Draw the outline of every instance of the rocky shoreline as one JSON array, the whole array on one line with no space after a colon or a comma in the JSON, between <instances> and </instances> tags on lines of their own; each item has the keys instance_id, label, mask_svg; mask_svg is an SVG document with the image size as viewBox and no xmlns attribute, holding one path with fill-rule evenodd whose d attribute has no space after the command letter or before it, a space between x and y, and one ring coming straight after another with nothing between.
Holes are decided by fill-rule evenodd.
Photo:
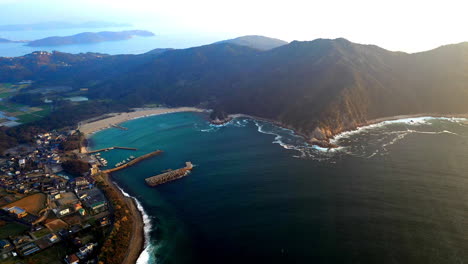
<instances>
[{"instance_id":1,"label":"rocky shoreline","mask_svg":"<svg viewBox=\"0 0 468 264\"><path fill-rule=\"evenodd\" d=\"M294 131L298 135L302 137L309 143L317 146L323 148L337 148L338 146L330 142L331 138L323 139L311 138L305 134L300 132L296 129L281 122L275 120L244 114L232 114L223 119L209 119L210 123L214 125L221 126L226 124L232 121L233 119L242 117L271 123L279 127L285 128Z\"/></svg>"},{"instance_id":2,"label":"rocky shoreline","mask_svg":"<svg viewBox=\"0 0 468 264\"><path fill-rule=\"evenodd\" d=\"M304 138L304 140L313 145L323 148L331 149L340 147L332 142L335 137L340 134L358 129L358 128L375 124L387 121L390 121L402 119L406 119L422 117L440 117L468 118L468 114L460 114L420 113L422 114L399 115L372 119L368 121L359 123L355 125L335 131L328 127L318 127L313 131L311 132L312 136L306 134L299 131L295 128L287 125L279 121L255 116L244 114L234 114L228 115L223 119L215 118L217 119L210 119L210 123L214 125L224 125L236 118L243 117L263 121L268 122L280 127L292 130L298 135Z\"/></svg>"}]
</instances>

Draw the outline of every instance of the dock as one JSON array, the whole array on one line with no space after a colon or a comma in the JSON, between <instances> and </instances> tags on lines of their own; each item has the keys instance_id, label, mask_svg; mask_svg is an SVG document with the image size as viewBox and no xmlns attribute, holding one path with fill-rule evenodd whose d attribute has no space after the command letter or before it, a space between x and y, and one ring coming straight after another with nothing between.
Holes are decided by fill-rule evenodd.
<instances>
[{"instance_id":1,"label":"dock","mask_svg":"<svg viewBox=\"0 0 468 264\"><path fill-rule=\"evenodd\" d=\"M118 167L102 171L105 173L110 173L124 169L134 165L137 164L137 163L149 158L160 154L164 152L161 150L157 150L153 152L152 152L136 158Z\"/></svg>"},{"instance_id":2,"label":"dock","mask_svg":"<svg viewBox=\"0 0 468 264\"><path fill-rule=\"evenodd\" d=\"M171 181L181 178L188 175L193 168L193 164L190 162L186 162L186 166L183 168L166 172L158 175L147 178L145 180L148 185L152 187Z\"/></svg>"},{"instance_id":3,"label":"dock","mask_svg":"<svg viewBox=\"0 0 468 264\"><path fill-rule=\"evenodd\" d=\"M134 151L138 150L137 148L123 147L114 146L114 147L105 148L91 151L88 151L88 154L91 154L101 152L107 151L115 149L130 150Z\"/></svg>"},{"instance_id":4,"label":"dock","mask_svg":"<svg viewBox=\"0 0 468 264\"><path fill-rule=\"evenodd\" d=\"M128 130L128 128L115 124L110 125L115 128L117 128L123 130Z\"/></svg>"}]
</instances>

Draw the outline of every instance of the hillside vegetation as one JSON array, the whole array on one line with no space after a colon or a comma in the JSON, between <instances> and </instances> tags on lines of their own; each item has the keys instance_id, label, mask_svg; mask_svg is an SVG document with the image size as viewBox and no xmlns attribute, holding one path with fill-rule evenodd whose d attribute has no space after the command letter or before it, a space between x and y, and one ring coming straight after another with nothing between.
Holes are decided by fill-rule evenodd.
<instances>
[{"instance_id":1,"label":"hillside vegetation","mask_svg":"<svg viewBox=\"0 0 468 264\"><path fill-rule=\"evenodd\" d=\"M169 50L156 54L109 56L90 54L72 55L58 54L62 58L70 56L67 60L72 61L68 67L29 67L15 72L17 76L27 75L41 83L49 83L77 85L89 85L91 98L114 99L128 106L137 106L148 103L162 103L173 106L196 105L215 109L217 113L244 113L274 120L301 133L312 141L325 141L335 134L344 130L351 129L372 119L397 115L425 113L449 114L468 113L468 43L444 46L430 51L412 54L393 52L371 45L356 44L344 39L319 39L305 42L296 41L268 50L264 50L227 42L180 50ZM0 68L10 64L0 62ZM7 77L0 75L0 80Z\"/></svg>"}]
</instances>

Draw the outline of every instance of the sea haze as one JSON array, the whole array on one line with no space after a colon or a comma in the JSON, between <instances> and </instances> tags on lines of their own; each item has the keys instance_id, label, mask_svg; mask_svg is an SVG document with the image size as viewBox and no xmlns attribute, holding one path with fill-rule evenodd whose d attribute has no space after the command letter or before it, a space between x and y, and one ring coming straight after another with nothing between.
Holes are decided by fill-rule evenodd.
<instances>
[{"instance_id":1,"label":"sea haze","mask_svg":"<svg viewBox=\"0 0 468 264\"><path fill-rule=\"evenodd\" d=\"M113 178L125 191L139 200L149 215L152 226L149 254L151 263L436 263L455 263L468 258L468 166L468 129L465 119L437 119L423 118L392 122L361 129L357 132L345 134L335 141L342 147L332 152L326 152L307 145L290 131L262 122L238 118L224 127L211 126L202 115L193 113L176 113L133 120L123 124L129 130L109 129L94 134L91 139L92 149L114 146L138 147L138 152L119 150L101 153L112 165L132 155L140 155L158 149L165 150L164 154L114 174ZM181 168L187 160L197 165L190 176L153 188L144 185L144 178L158 174L163 170Z\"/></svg>"}]
</instances>

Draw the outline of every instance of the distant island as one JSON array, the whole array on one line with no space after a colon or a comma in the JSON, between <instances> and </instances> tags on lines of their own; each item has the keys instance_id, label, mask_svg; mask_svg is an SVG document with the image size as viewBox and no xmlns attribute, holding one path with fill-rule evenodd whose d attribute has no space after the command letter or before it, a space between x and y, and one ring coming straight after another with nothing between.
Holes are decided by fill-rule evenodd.
<instances>
[{"instance_id":1,"label":"distant island","mask_svg":"<svg viewBox=\"0 0 468 264\"><path fill-rule=\"evenodd\" d=\"M106 31L94 33L95 32L87 32L76 34L77 35L58 37L60 36L49 37L41 39L28 42L27 46L37 47L40 46L55 46L77 44L85 44L102 42L109 41L113 41L129 39L135 36L146 36L144 37L154 36L153 32L142 30L130 30L126 31L120 31L118 32Z\"/></svg>"},{"instance_id":2,"label":"distant island","mask_svg":"<svg viewBox=\"0 0 468 264\"><path fill-rule=\"evenodd\" d=\"M1 38L0 39L0 43L10 43L14 41L12 41L7 39Z\"/></svg>"},{"instance_id":3,"label":"distant island","mask_svg":"<svg viewBox=\"0 0 468 264\"><path fill-rule=\"evenodd\" d=\"M27 42L25 41L15 41L3 38L0 38L0 43L18 43Z\"/></svg>"},{"instance_id":4,"label":"distant island","mask_svg":"<svg viewBox=\"0 0 468 264\"><path fill-rule=\"evenodd\" d=\"M100 21L91 21L80 23L73 23L61 21L51 21L49 22L36 23L24 24L20 24L0 25L0 31L18 31L41 30L47 30L62 29L85 28L99 28L120 27L128 27L132 24L123 23L119 23Z\"/></svg>"}]
</instances>

